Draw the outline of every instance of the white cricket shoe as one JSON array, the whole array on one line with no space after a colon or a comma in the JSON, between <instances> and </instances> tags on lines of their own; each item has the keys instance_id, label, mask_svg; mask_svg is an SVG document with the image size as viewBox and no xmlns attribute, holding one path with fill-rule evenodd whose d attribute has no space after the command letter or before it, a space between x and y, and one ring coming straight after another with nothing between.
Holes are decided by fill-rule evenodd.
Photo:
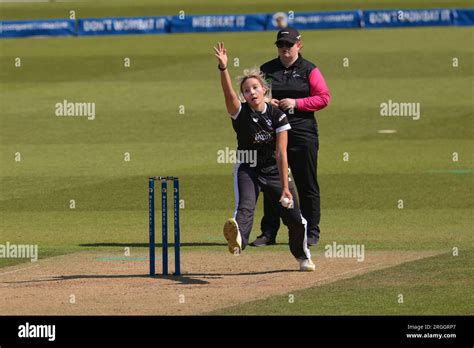
<instances>
[{"instance_id":1,"label":"white cricket shoe","mask_svg":"<svg viewBox=\"0 0 474 348\"><path fill-rule=\"evenodd\" d=\"M229 252L235 255L240 255L242 248L242 241L240 233L237 222L234 218L229 218L225 223L223 231L225 237L228 243L228 248Z\"/></svg>"},{"instance_id":2,"label":"white cricket shoe","mask_svg":"<svg viewBox=\"0 0 474 348\"><path fill-rule=\"evenodd\" d=\"M299 263L300 267L300 271L305 272L314 272L315 270L315 265L310 258L305 260L300 260Z\"/></svg>"}]
</instances>

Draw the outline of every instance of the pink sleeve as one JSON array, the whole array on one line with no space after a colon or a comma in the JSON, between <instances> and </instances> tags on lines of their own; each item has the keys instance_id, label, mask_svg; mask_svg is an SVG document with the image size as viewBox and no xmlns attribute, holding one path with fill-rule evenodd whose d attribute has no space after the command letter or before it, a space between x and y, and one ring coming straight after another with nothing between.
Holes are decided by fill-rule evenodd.
<instances>
[{"instance_id":1,"label":"pink sleeve","mask_svg":"<svg viewBox=\"0 0 474 348\"><path fill-rule=\"evenodd\" d=\"M310 112L320 110L324 108L329 104L330 98L329 90L324 79L324 78L318 68L314 68L311 72L309 76L310 96L305 98L296 99L296 106L297 110L302 111Z\"/></svg>"}]
</instances>

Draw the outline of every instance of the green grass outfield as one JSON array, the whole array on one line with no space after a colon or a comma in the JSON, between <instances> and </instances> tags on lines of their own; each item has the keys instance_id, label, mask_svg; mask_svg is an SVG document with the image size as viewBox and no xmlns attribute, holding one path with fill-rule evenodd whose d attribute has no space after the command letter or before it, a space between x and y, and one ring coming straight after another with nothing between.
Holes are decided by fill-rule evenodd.
<instances>
[{"instance_id":1,"label":"green grass outfield","mask_svg":"<svg viewBox=\"0 0 474 348\"><path fill-rule=\"evenodd\" d=\"M180 10L188 14L207 14L216 13L220 14L233 13L267 13L283 11L305 12L356 9L387 9L394 8L398 9L437 8L470 8L470 3L464 0L382 0L334 0L330 1L320 0L294 0L290 1L282 0L261 0L257 1L249 0L226 1L214 0L203 0L199 1L191 0L136 0L132 1L124 0L83 0L81 1L47 2L29 3L0 3L0 19L63 18L68 18L71 10L75 11L77 17L85 18L90 17L130 16L177 15Z\"/></svg>"},{"instance_id":2,"label":"green grass outfield","mask_svg":"<svg viewBox=\"0 0 474 348\"><path fill-rule=\"evenodd\" d=\"M464 315L472 315L474 308L474 295L466 291L474 286L474 272L472 268L466 268L466 264L472 264L474 260L474 252L470 251L457 256L446 254L412 262L386 269L369 273L352 278L313 288L297 291L287 295L277 296L261 301L256 301L235 307L231 307L209 313L213 315L346 315L419 315L445 315L449 314Z\"/></svg>"},{"instance_id":3,"label":"green grass outfield","mask_svg":"<svg viewBox=\"0 0 474 348\"><path fill-rule=\"evenodd\" d=\"M226 114L212 47L219 40L225 41L231 57L240 58L240 67L230 69L234 77L245 67L259 64L277 55L273 46L275 32L249 32L76 38L6 39L0 41L0 243L39 244L40 258L83 250L122 250L126 247L145 249L148 235L147 177L151 175L180 175L185 208L181 212L183 259L187 250L199 248L226 251L220 229L234 207L232 174L233 164L217 164L217 151L236 144L235 135ZM319 177L322 190L322 239L318 251L320 256L324 245L332 242L365 244L366 251L398 250L451 252L453 246L460 249L459 259L439 257L364 276L366 280L379 279L378 285L393 272L407 273L421 285L416 291L429 294L429 299L443 303L435 313L466 314L465 304L461 299L469 297L472 287L467 281L453 282L457 296L443 296L443 291L430 292L423 282L439 268L458 275L468 274L474 248L473 227L473 73L473 28L415 28L409 29L304 31L303 55L320 67L331 90L332 99L329 107L317 114L320 130ZM370 296L370 282L363 286L359 277L323 287L342 291L354 311L335 311L342 314L394 313L377 300L366 310L356 304L361 296ZM58 9L68 8L69 3L57 3L36 12L35 5L1 4L1 18L23 18L58 17ZM388 100L421 103L421 118L417 121L404 117L380 117L379 106ZM96 102L96 120L55 116L55 104L64 100L75 102ZM328 302L324 308L310 302L323 288L300 292L309 313L333 313L340 293L324 292ZM87 16L106 16L108 5L82 5ZM207 2L201 13L227 13L236 9ZM278 238L281 244L270 250L287 250L287 234L283 230ZM240 12L269 12L273 7L242 7ZM138 2L128 15L141 15L148 2ZM428 7L462 6L453 2L434 1ZM258 313L260 306L235 309L239 313ZM418 306L407 306L406 314L427 313ZM110 15L125 15L126 8L110 7ZM259 203L253 238L257 235L262 209ZM12 265L22 260L0 258L0 266ZM160 14L174 14L169 1ZM378 134L379 129L396 129L396 134ZM408 7L408 2L392 1L391 6ZM131 68L123 68L124 57L131 57ZM13 66L16 56L23 60L20 69ZM426 2L409 2L415 7L426 7ZM452 162L452 152L459 152L459 162ZM459 67L452 68L453 57L459 58ZM404 199L404 209L397 209L398 199ZM124 161L124 152L131 153L131 162ZM69 209L70 199L76 200L76 209ZM342 60L349 57L350 67L343 67ZM21 162L14 161L16 152L21 152ZM351 154L348 162L343 161L343 152ZM179 114L179 105L185 105L185 115ZM340 9L343 2L336 2L333 9ZM361 8L361 2L354 1L354 8ZM302 1L301 9L311 10ZM376 1L366 3L375 8Z\"/></svg>"}]
</instances>

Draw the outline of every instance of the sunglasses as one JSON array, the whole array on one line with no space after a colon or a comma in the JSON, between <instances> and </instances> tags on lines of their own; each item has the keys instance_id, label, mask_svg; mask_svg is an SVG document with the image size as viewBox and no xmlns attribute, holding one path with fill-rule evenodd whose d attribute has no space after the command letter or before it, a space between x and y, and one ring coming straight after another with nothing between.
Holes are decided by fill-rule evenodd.
<instances>
[{"instance_id":1,"label":"sunglasses","mask_svg":"<svg viewBox=\"0 0 474 348\"><path fill-rule=\"evenodd\" d=\"M294 45L294 43L292 43L284 41L279 41L281 42L277 42L276 45L279 48L292 48Z\"/></svg>"}]
</instances>

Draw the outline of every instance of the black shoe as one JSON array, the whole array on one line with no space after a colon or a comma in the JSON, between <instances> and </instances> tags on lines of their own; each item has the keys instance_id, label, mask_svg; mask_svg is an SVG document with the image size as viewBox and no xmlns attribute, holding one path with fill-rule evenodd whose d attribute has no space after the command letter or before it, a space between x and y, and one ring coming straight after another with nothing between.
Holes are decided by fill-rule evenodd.
<instances>
[{"instance_id":1,"label":"black shoe","mask_svg":"<svg viewBox=\"0 0 474 348\"><path fill-rule=\"evenodd\" d=\"M319 238L315 237L308 237L307 239L307 243L308 247L311 246L316 246L318 244L319 240Z\"/></svg>"},{"instance_id":2,"label":"black shoe","mask_svg":"<svg viewBox=\"0 0 474 348\"><path fill-rule=\"evenodd\" d=\"M257 237L255 241L250 244L252 246L260 247L261 246L274 245L276 244L275 239L272 239L264 235L261 235Z\"/></svg>"}]
</instances>

